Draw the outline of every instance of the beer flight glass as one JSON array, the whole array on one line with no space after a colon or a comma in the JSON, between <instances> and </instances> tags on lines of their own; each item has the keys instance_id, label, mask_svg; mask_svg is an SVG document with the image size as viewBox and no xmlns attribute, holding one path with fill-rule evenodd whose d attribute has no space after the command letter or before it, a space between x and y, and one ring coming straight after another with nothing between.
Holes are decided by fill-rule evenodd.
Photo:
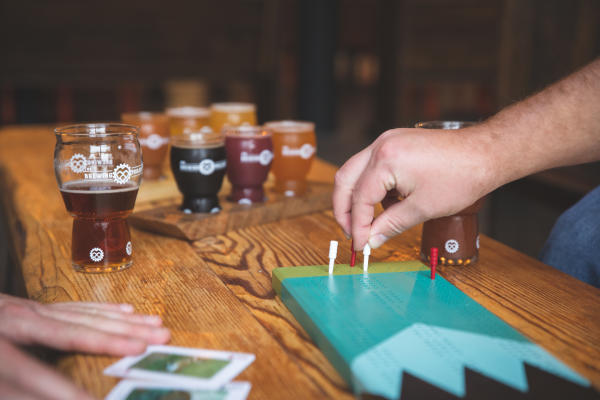
<instances>
[{"instance_id":1,"label":"beer flight glass","mask_svg":"<svg viewBox=\"0 0 600 400\"><path fill-rule=\"evenodd\" d=\"M256 125L257 121L255 104L247 103L227 102L229 103L215 103L211 105L210 120L210 125L214 132L220 132L225 127L232 127L244 125Z\"/></svg>"},{"instance_id":2,"label":"beer flight glass","mask_svg":"<svg viewBox=\"0 0 600 400\"><path fill-rule=\"evenodd\" d=\"M56 177L67 211L74 217L72 232L72 265L76 271L99 273L123 270L132 265L132 246L128 224L126 218L133 210L143 170L140 145L137 137L138 131L135 126L116 123L101 123L65 126L55 129L56 141L54 156L54 168Z\"/></svg>"},{"instance_id":3,"label":"beer flight glass","mask_svg":"<svg viewBox=\"0 0 600 400\"><path fill-rule=\"evenodd\" d=\"M272 167L272 171L275 177L275 183L274 190L287 196L297 196L305 193L307 186L306 178L310 169L316 150L316 140L313 122L283 120L285 121L274 121L265 123L265 127L270 128L273 133L273 140L274 158Z\"/></svg>"},{"instance_id":4,"label":"beer flight glass","mask_svg":"<svg viewBox=\"0 0 600 400\"><path fill-rule=\"evenodd\" d=\"M483 204L483 199L479 199L472 205L456 214L427 221L423 224L420 255L421 260L427 263L430 259L430 249L434 247L438 248L438 256L440 265L468 265L474 263L478 260L479 250L478 212ZM452 130L465 128L475 125L475 122L452 121L431 121L417 123L414 127L425 129L439 129Z\"/></svg>"},{"instance_id":5,"label":"beer flight glass","mask_svg":"<svg viewBox=\"0 0 600 400\"><path fill-rule=\"evenodd\" d=\"M227 164L227 176L232 185L232 191L228 199L239 204L251 204L265 201L263 185L267 178L273 158L272 131L266 128L257 126L224 127Z\"/></svg>"},{"instance_id":6,"label":"beer flight glass","mask_svg":"<svg viewBox=\"0 0 600 400\"><path fill-rule=\"evenodd\" d=\"M153 180L161 178L166 157L168 151L169 135L168 119L166 115L162 113L148 112L139 112L135 113L122 113L121 118L123 123L138 127L138 139L142 148L144 168L143 169L143 178L147 180Z\"/></svg>"},{"instance_id":7,"label":"beer flight glass","mask_svg":"<svg viewBox=\"0 0 600 400\"><path fill-rule=\"evenodd\" d=\"M175 136L187 133L197 132L205 126L209 126L209 120L210 112L207 108L199 107L186 106L182 107L167 108L166 112L169 118L169 127L171 136Z\"/></svg>"},{"instance_id":8,"label":"beer flight glass","mask_svg":"<svg viewBox=\"0 0 600 400\"><path fill-rule=\"evenodd\" d=\"M218 198L218 194L222 185L227 163L225 153L224 137L221 133L213 132L210 127L206 126L197 132L181 134L173 137L170 155L171 168L178 187L183 196L183 202L180 208L184 213L214 213L221 210Z\"/></svg>"}]
</instances>

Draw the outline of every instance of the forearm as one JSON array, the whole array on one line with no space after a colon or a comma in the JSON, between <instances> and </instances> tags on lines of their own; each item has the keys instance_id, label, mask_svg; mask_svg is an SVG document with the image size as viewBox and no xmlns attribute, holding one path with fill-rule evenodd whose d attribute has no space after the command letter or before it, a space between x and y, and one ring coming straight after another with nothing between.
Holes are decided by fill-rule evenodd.
<instances>
[{"instance_id":1,"label":"forearm","mask_svg":"<svg viewBox=\"0 0 600 400\"><path fill-rule=\"evenodd\" d=\"M482 125L482 150L490 155L490 173L494 175L492 179L494 188L511 181L546 169L589 162L600 159L600 59L538 93L501 111Z\"/></svg>"}]
</instances>

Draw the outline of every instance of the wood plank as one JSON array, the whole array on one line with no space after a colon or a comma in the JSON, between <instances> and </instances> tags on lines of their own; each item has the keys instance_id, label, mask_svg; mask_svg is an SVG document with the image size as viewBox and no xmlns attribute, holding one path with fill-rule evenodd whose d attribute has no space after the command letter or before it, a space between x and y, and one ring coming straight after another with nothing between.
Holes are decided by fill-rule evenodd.
<instances>
[{"instance_id":1,"label":"wood plank","mask_svg":"<svg viewBox=\"0 0 600 400\"><path fill-rule=\"evenodd\" d=\"M262 203L247 205L233 203L227 200L229 190L222 190L219 199L222 209L219 213L206 213L186 214L179 209L179 202L166 206L150 209L132 214L129 219L132 225L144 230L188 240L196 240L245 227L272 222L301 215L325 210L331 208L332 184L309 182L307 191L304 195L296 197L289 197L275 192L272 187L265 185L266 201Z\"/></svg>"}]
</instances>

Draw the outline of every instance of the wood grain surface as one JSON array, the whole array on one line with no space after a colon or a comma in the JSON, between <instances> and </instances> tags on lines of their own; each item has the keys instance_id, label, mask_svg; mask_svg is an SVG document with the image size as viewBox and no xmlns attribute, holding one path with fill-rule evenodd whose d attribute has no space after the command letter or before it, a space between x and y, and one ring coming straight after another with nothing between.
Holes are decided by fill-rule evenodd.
<instances>
[{"instance_id":1,"label":"wood grain surface","mask_svg":"<svg viewBox=\"0 0 600 400\"><path fill-rule=\"evenodd\" d=\"M87 275L74 272L70 265L71 219L65 210L54 178L52 163L54 138L50 127L23 126L0 129L0 195L11 239L9 245L16 261L15 270L23 275L28 297L44 302L83 300L129 302L140 312L160 314L172 334L171 344L186 346L254 352L257 360L239 377L253 383L250 399L352 398L345 384L271 289L271 271L278 266L322 264L327 262L329 240L340 240L338 261L349 262L349 244L328 211L245 228L189 242L132 229L134 266L126 271L103 275ZM499 243L483 235L479 263L468 267L438 267L441 274L475 300L591 380L596 388L600 388L600 291ZM56 366L96 396L103 396L117 383L116 379L104 377L100 371L116 359L111 357L65 353ZM419 250L420 226L388 242L370 256L376 261L416 259ZM135 210L148 209L172 200L173 194L167 191L161 195L140 196ZM316 162L310 176L331 182L335 169L322 162Z\"/></svg>"}]
</instances>

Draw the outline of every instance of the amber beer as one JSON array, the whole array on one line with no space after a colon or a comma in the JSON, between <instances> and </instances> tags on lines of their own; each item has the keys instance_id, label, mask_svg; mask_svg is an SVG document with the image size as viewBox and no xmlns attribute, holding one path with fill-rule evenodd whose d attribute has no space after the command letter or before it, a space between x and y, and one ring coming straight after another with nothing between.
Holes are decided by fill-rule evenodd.
<instances>
[{"instance_id":1,"label":"amber beer","mask_svg":"<svg viewBox=\"0 0 600 400\"><path fill-rule=\"evenodd\" d=\"M104 271L118 269L123 265L131 262L132 248L128 224L126 218L133 210L138 190L137 185L122 186L109 181L106 182L69 182L60 190L67 210L74 218L72 234L72 256L74 264L84 265Z\"/></svg>"},{"instance_id":2,"label":"amber beer","mask_svg":"<svg viewBox=\"0 0 600 400\"><path fill-rule=\"evenodd\" d=\"M316 140L313 123L302 121L275 121L264 124L273 131L273 143L274 155L272 171L275 176L275 191L283 193L287 196L295 196L304 194L306 190L307 186L306 178L310 169L316 150Z\"/></svg>"},{"instance_id":3,"label":"amber beer","mask_svg":"<svg viewBox=\"0 0 600 400\"><path fill-rule=\"evenodd\" d=\"M155 180L162 176L163 169L168 150L169 134L168 118L165 114L152 112L141 112L137 113L123 113L121 118L124 123L139 127L139 139L143 152L144 169L143 170L143 178L149 180Z\"/></svg>"},{"instance_id":4,"label":"amber beer","mask_svg":"<svg viewBox=\"0 0 600 400\"><path fill-rule=\"evenodd\" d=\"M229 103L215 103L211 105L210 120L210 126L214 132L221 132L224 127L233 127L245 125L256 125L257 121L255 104L247 103L227 102Z\"/></svg>"},{"instance_id":5,"label":"amber beer","mask_svg":"<svg viewBox=\"0 0 600 400\"><path fill-rule=\"evenodd\" d=\"M132 245L126 217L132 212L143 172L140 143L137 138L138 130L135 126L115 123L91 123L55 128L56 142L54 156L54 167L56 179L67 210L74 217L73 224L71 246L72 250L72 266L76 271L97 273L124 270L132 265Z\"/></svg>"},{"instance_id":6,"label":"amber beer","mask_svg":"<svg viewBox=\"0 0 600 400\"><path fill-rule=\"evenodd\" d=\"M210 112L207 108L199 107L184 106L184 107L167 108L166 112L169 118L169 127L171 136L175 136L198 131L204 127L209 125L209 120Z\"/></svg>"}]
</instances>

